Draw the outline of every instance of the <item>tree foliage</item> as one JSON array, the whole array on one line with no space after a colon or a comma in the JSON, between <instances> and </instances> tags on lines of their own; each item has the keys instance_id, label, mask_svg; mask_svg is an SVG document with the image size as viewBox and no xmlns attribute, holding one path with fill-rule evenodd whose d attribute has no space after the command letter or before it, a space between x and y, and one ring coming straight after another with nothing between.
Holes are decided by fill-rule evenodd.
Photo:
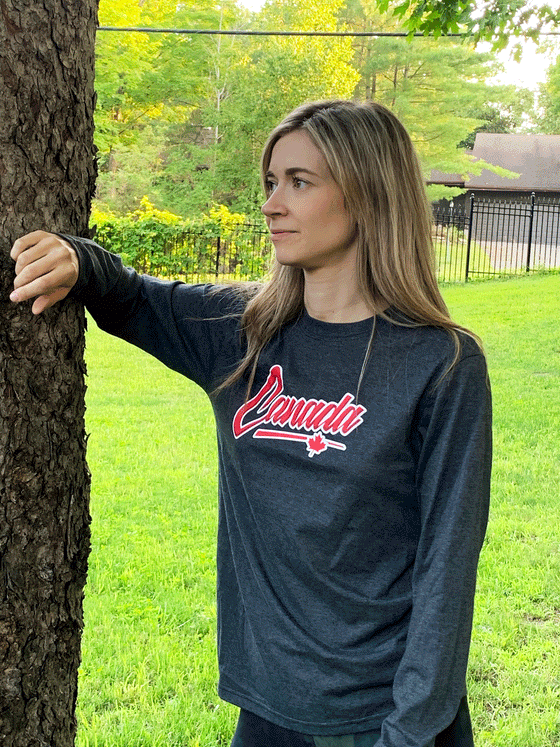
<instances>
[{"instance_id":1,"label":"tree foliage","mask_svg":"<svg viewBox=\"0 0 560 747\"><path fill-rule=\"evenodd\" d=\"M475 41L483 39L495 42L495 48L504 48L512 36L537 39L540 31L549 26L556 26L560 20L560 8L549 4L529 3L525 0L487 0L482 4L477 4L470 0L398 0L398 4L394 7L394 11L403 21L410 33L418 32L436 37L449 34L465 33L472 36ZM386 12L389 8L391 0L377 0L378 7L381 12Z\"/></svg>"},{"instance_id":2,"label":"tree foliage","mask_svg":"<svg viewBox=\"0 0 560 747\"><path fill-rule=\"evenodd\" d=\"M515 132L523 127L526 116L532 112L534 107L534 97L531 91L520 89L515 86L496 86L494 99L488 98L482 104L476 103L467 108L466 113L481 123L462 140L458 144L459 148L469 149L473 148L477 132L483 132L505 134Z\"/></svg>"},{"instance_id":3,"label":"tree foliage","mask_svg":"<svg viewBox=\"0 0 560 747\"><path fill-rule=\"evenodd\" d=\"M285 114L303 101L327 98L373 98L391 107L409 128L426 170L466 171L470 162L456 146L487 121L486 103L506 113L524 96L493 87L488 82L499 67L493 54L478 53L471 44L450 40L388 38L252 37L127 34L100 32L97 53L97 142L101 152L97 198L102 206L120 213L133 212L144 194L155 204L186 217L206 211L217 202L249 215L256 214L261 200L258 167L262 147L269 132ZM251 15L233 0L215 6L200 0L187 4L164 0L100 0L101 25L151 25L188 28L237 28L324 31L402 30L399 5L391 5L382 13L377 0L267 0L260 11Z\"/></svg>"},{"instance_id":4,"label":"tree foliage","mask_svg":"<svg viewBox=\"0 0 560 747\"><path fill-rule=\"evenodd\" d=\"M416 39L409 41L393 37L356 40L354 65L361 75L355 93L360 98L373 98L391 108L408 129L426 168L459 171L468 163L457 150L457 144L481 122L472 111L493 96L487 80L495 74L496 64L493 55L478 53L471 45L450 40ZM374 26L389 32L400 28L391 14L381 16L374 2L363 1L359 7L361 18L358 27ZM347 15L347 26L353 26L352 17L356 12L356 2L352 0Z\"/></svg>"},{"instance_id":5,"label":"tree foliage","mask_svg":"<svg viewBox=\"0 0 560 747\"><path fill-rule=\"evenodd\" d=\"M548 70L546 81L540 86L539 105L541 113L539 120L539 124L541 131L547 134L560 134L560 55Z\"/></svg>"},{"instance_id":6,"label":"tree foliage","mask_svg":"<svg viewBox=\"0 0 560 747\"><path fill-rule=\"evenodd\" d=\"M275 37L245 44L244 54L232 70L230 94L224 104L221 114L220 158L217 165L219 180L228 187L221 197L237 202L243 210L250 210L260 192L258 180L258 166L262 147L269 132L288 112L303 101L334 97L346 98L352 95L359 76L351 64L353 53L351 42L348 38L329 40L328 45L323 38L298 37L294 38ZM256 21L256 27L295 28L303 31L322 30L336 30L340 0L289 0L268 0Z\"/></svg>"}]
</instances>

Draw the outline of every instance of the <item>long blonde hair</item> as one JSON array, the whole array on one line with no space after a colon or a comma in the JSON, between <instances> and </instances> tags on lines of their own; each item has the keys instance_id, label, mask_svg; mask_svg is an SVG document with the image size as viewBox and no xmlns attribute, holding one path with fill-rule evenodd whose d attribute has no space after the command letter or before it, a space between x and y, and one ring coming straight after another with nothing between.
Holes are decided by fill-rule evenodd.
<instances>
[{"instance_id":1,"label":"long blonde hair","mask_svg":"<svg viewBox=\"0 0 560 747\"><path fill-rule=\"evenodd\" d=\"M357 225L357 275L360 291L374 314L379 307L388 307L402 315L402 322L396 322L394 315L377 314L392 322L416 326L434 326L447 329L455 341L456 361L460 350L460 329L476 339L471 332L453 322L437 285L431 234L432 220L419 161L407 131L391 111L376 102L359 103L343 100L330 100L304 104L293 111L273 130L264 147L261 164L261 176L263 187L273 148L280 138L296 130L304 130L323 156L334 179L343 192L346 207ZM304 279L302 268L281 265L275 261L269 281L260 287L249 299L242 317L242 328L247 340L247 354L219 389L229 385L250 370L249 391L253 381L260 352L282 327L297 317L303 311ZM366 357L371 349L372 335Z\"/></svg>"}]
</instances>

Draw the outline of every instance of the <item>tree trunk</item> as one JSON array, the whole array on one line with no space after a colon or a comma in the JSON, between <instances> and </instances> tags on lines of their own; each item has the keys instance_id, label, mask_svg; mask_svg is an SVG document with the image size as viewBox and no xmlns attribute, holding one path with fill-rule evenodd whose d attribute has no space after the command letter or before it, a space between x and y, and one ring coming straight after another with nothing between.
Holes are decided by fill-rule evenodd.
<instances>
[{"instance_id":1,"label":"tree trunk","mask_svg":"<svg viewBox=\"0 0 560 747\"><path fill-rule=\"evenodd\" d=\"M13 264L8 254L14 239L37 228L86 235L95 175L93 136L94 39L97 22L97 0L0 0L0 299L0 744L4 747L67 747L75 742L75 709L82 624L82 603L89 547L89 475L85 459L84 400L84 313L74 301L66 301L34 318L29 304L13 305L7 299L13 283Z\"/></svg>"}]
</instances>

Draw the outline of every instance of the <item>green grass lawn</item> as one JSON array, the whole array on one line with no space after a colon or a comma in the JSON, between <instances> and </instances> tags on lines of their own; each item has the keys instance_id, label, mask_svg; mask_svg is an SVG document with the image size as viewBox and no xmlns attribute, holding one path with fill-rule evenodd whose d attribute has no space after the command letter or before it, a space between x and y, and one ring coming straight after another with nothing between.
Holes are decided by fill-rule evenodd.
<instances>
[{"instance_id":1,"label":"green grass lawn","mask_svg":"<svg viewBox=\"0 0 560 747\"><path fill-rule=\"evenodd\" d=\"M85 605L85 627L78 710L80 747L212 747L229 744L236 717L235 710L216 697L214 574L216 507L215 436L210 407L199 389L137 350L99 332L91 321L88 336L88 402L89 462L92 473L93 544ZM456 320L480 333L485 343L493 385L495 432L493 499L489 530L481 561L469 677L471 708L479 747L560 747L560 353L560 275L551 275L444 287L444 294Z\"/></svg>"}]
</instances>

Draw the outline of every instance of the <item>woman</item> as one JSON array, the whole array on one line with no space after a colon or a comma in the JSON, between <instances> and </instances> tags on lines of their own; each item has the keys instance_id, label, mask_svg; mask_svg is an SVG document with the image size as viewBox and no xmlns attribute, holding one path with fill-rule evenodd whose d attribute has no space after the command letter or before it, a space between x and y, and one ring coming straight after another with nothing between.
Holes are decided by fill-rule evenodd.
<instances>
[{"instance_id":1,"label":"woman","mask_svg":"<svg viewBox=\"0 0 560 747\"><path fill-rule=\"evenodd\" d=\"M436 283L432 262L431 222L420 169L409 137L395 116L379 104L332 101L302 105L272 132L263 152L262 173L267 198L263 209L277 256L271 280L259 288L192 286L138 276L90 241L37 232L17 240L11 253L16 262L14 302L37 297L32 308L37 314L70 292L87 306L100 327L145 349L204 388L212 401L218 429L220 500L218 539L218 647L221 697L242 708L232 747L322 747L468 747L473 744L465 686L477 563L487 521L490 466L490 401L484 357L474 336L451 320Z\"/></svg>"}]
</instances>

